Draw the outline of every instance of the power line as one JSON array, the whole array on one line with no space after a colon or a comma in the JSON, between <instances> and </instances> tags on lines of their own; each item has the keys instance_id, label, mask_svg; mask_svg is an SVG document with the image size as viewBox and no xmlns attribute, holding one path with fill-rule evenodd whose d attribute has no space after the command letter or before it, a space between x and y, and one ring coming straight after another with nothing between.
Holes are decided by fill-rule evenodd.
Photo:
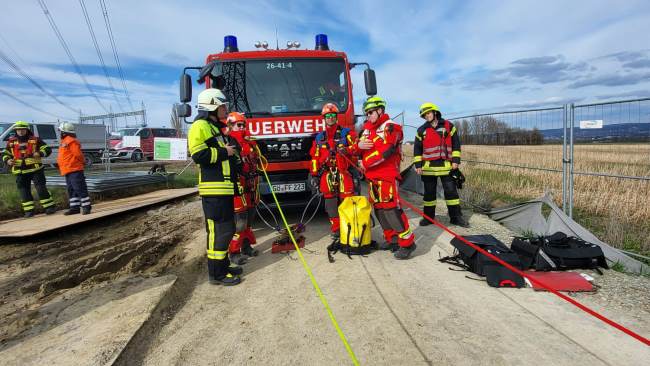
<instances>
[{"instance_id":1,"label":"power line","mask_svg":"<svg viewBox=\"0 0 650 366\"><path fill-rule=\"evenodd\" d=\"M67 55L76 72L80 77L88 90L92 95L97 102L104 111L108 112L108 110L103 104L95 93L92 89L81 69L76 61L63 37L56 24L44 1L45 0L37 0L43 11L60 43Z\"/></svg>"},{"instance_id":2,"label":"power line","mask_svg":"<svg viewBox=\"0 0 650 366\"><path fill-rule=\"evenodd\" d=\"M39 108L29 103L2 89L0 89L0 93L14 100L19 103L23 104L31 110L35 110L58 119L63 119L65 120L69 118L67 118L57 115L54 114Z\"/></svg>"},{"instance_id":3,"label":"power line","mask_svg":"<svg viewBox=\"0 0 650 366\"><path fill-rule=\"evenodd\" d=\"M99 0L102 10L104 17L105 23L107 30L113 53L114 58L116 63L123 87L124 93L129 103L131 110L135 110L134 109L129 93L127 89L125 80L122 68L120 63L116 45L111 27L107 9L106 5L104 0Z\"/></svg>"},{"instance_id":4,"label":"power line","mask_svg":"<svg viewBox=\"0 0 650 366\"><path fill-rule=\"evenodd\" d=\"M79 0L88 28L90 34L96 51L111 91L118 106L120 111L124 111L122 106L118 98L117 94L110 77L106 66L103 57L102 53L99 46L88 14L84 0Z\"/></svg>"},{"instance_id":5,"label":"power line","mask_svg":"<svg viewBox=\"0 0 650 366\"><path fill-rule=\"evenodd\" d=\"M52 93L48 91L16 65L14 61L10 57L0 50L0 58L5 62L15 71L25 79L31 83L37 88L60 104L76 114L80 114L80 110L76 110L68 104L62 101Z\"/></svg>"}]
</instances>

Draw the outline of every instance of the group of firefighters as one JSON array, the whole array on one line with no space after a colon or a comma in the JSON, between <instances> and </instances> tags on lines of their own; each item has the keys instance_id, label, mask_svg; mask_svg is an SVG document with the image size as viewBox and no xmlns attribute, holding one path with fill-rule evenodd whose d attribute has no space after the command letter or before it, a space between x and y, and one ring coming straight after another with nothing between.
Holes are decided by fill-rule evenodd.
<instances>
[{"instance_id":1,"label":"group of firefighters","mask_svg":"<svg viewBox=\"0 0 650 366\"><path fill-rule=\"evenodd\" d=\"M6 147L2 154L2 160L16 177L16 184L22 203L24 218L34 217L35 202L31 189L32 181L36 189L41 207L44 209L45 214L50 215L56 212L56 206L51 194L46 187L46 178L44 172L43 158L51 155L52 149L39 137L34 135L29 124L24 121L18 121L11 127L16 133L8 139ZM85 158L75 132L75 126L69 122L63 122L58 127L61 139L57 158L57 162L61 175L65 177L69 202L69 208L63 215L80 214L91 214L91 205L84 174Z\"/></svg>"},{"instance_id":2,"label":"group of firefighters","mask_svg":"<svg viewBox=\"0 0 650 366\"><path fill-rule=\"evenodd\" d=\"M198 97L198 113L188 133L188 143L191 156L200 169L199 188L206 224L209 283L232 286L241 283L242 266L247 257L259 254L251 247L256 241L251 226L259 199L259 182L258 169L264 158L248 132L245 116L238 112L228 113L228 100L219 89L210 88L201 92ZM414 235L399 200L400 164L402 157L401 148L403 136L402 126L391 120L386 111L386 101L374 95L365 101L363 107L366 119L359 137L353 130L339 125L337 119L339 111L335 104L327 103L322 108L322 116L326 125L325 130L317 134L311 148L311 186L323 195L333 237L336 241L339 236L338 206L345 198L353 195L355 190L352 169L359 169L368 181L369 198L382 229L385 241L378 245L381 250L392 250L396 259L407 259L416 248ZM460 159L460 141L456 129L451 122L444 120L438 106L425 102L420 108L420 116L426 121L418 128L415 138L413 161L417 174L421 175L425 187L424 212L428 217L435 217L437 179L441 179L451 224L467 227L468 223L462 215L457 187ZM430 221L422 219L420 226L426 226Z\"/></svg>"}]
</instances>

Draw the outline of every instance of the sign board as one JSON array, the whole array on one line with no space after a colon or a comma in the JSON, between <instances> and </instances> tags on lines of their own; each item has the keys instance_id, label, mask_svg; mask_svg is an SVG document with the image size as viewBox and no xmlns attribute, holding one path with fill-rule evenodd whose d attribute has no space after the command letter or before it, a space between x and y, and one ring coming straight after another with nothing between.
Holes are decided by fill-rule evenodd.
<instances>
[{"instance_id":1,"label":"sign board","mask_svg":"<svg viewBox=\"0 0 650 366\"><path fill-rule=\"evenodd\" d=\"M164 160L183 161L187 160L187 139L171 138L160 138L156 137L154 140L154 160Z\"/></svg>"},{"instance_id":2,"label":"sign board","mask_svg":"<svg viewBox=\"0 0 650 366\"><path fill-rule=\"evenodd\" d=\"M123 136L122 139L122 147L124 148L129 147L140 148L140 136Z\"/></svg>"},{"instance_id":3,"label":"sign board","mask_svg":"<svg viewBox=\"0 0 650 366\"><path fill-rule=\"evenodd\" d=\"M583 129L602 129L603 127L603 120L583 120L585 121L580 121L580 128Z\"/></svg>"}]
</instances>

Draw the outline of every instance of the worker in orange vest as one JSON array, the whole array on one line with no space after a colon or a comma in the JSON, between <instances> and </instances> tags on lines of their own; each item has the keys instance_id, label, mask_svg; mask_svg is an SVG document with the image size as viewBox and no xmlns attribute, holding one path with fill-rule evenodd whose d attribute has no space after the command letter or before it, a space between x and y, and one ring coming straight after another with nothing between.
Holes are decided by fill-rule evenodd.
<instances>
[{"instance_id":1,"label":"worker in orange vest","mask_svg":"<svg viewBox=\"0 0 650 366\"><path fill-rule=\"evenodd\" d=\"M63 122L58 126L61 136L61 140L57 162L61 175L66 178L67 191L69 199L69 208L63 215L84 214L82 215L90 214L91 210L91 204L84 173L85 159L81 146L76 137L75 126L69 122Z\"/></svg>"}]
</instances>

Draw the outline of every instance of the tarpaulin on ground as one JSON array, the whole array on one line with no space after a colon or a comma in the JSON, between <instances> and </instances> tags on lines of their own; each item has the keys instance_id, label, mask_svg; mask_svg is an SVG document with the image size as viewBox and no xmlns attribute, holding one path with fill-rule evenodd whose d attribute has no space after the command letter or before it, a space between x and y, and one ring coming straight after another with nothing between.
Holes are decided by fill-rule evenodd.
<instances>
[{"instance_id":1,"label":"tarpaulin on ground","mask_svg":"<svg viewBox=\"0 0 650 366\"><path fill-rule=\"evenodd\" d=\"M642 272L647 273L649 270L648 266L601 241L592 233L567 216L553 201L550 196L545 195L537 199L503 208L493 209L488 213L489 217L499 222L515 232L539 235L550 235L560 231L569 236L574 236L601 247L607 260L613 263L621 263L629 271L638 273ZM547 219L542 214L542 205L547 205L551 209Z\"/></svg>"}]
</instances>

